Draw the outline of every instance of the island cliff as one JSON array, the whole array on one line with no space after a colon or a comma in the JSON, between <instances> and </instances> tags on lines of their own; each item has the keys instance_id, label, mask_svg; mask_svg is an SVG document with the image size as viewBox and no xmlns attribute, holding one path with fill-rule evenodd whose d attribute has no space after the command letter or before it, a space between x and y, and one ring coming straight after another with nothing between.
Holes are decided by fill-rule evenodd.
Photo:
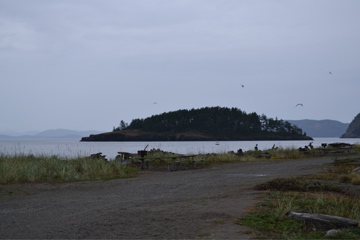
<instances>
[{"instance_id":1,"label":"island cliff","mask_svg":"<svg viewBox=\"0 0 360 240\"><path fill-rule=\"evenodd\" d=\"M206 108L186 110L180 110L157 115L144 119L133 119L130 125L125 124L122 120L118 128L114 128L112 132L98 134L87 137L83 137L80 141L227 141L250 140L312 140L312 138L307 136L300 128L286 121L269 118L264 115L259 116L255 113L248 114L236 108L206 107Z\"/></svg>"},{"instance_id":2,"label":"island cliff","mask_svg":"<svg viewBox=\"0 0 360 240\"><path fill-rule=\"evenodd\" d=\"M350 124L348 128L345 133L340 137L342 138L360 138L360 113L359 113Z\"/></svg>"}]
</instances>

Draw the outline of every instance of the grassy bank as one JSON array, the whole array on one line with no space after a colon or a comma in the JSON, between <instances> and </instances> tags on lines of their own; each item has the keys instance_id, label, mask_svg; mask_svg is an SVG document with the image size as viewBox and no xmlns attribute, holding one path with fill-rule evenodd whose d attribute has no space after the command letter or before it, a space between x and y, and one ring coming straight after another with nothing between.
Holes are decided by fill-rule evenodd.
<instances>
[{"instance_id":1,"label":"grassy bank","mask_svg":"<svg viewBox=\"0 0 360 240\"><path fill-rule=\"evenodd\" d=\"M348 218L356 221L360 221L360 201L355 197L332 192L325 191L320 193L308 192L280 192L276 191L264 194L262 201L244 217L239 222L239 224L249 226L253 228L255 233L259 238L290 239L360 239L360 228L353 227L344 229L335 235L326 237L326 230L317 230L301 221L287 218L285 215L288 211L324 214Z\"/></svg>"},{"instance_id":2,"label":"grassy bank","mask_svg":"<svg viewBox=\"0 0 360 240\"><path fill-rule=\"evenodd\" d=\"M298 149L288 148L284 149L280 148L275 150L272 149L264 151L247 151L242 154L230 153L208 154L202 154L197 157L204 159L206 164L210 165L213 164L222 164L240 162L257 161L266 160L289 159L296 159L305 158L309 156L297 150Z\"/></svg>"},{"instance_id":3,"label":"grassy bank","mask_svg":"<svg viewBox=\"0 0 360 240\"><path fill-rule=\"evenodd\" d=\"M281 179L274 179L270 181L256 186L255 190L266 190L267 192L262 195L260 203L248 212L247 216L243 217L239 222L239 224L250 226L254 229L254 233L260 238L301 239L360 239L360 227L355 227L344 229L332 236L326 236L326 231L317 229L302 222L287 218L286 213L290 211L297 212L332 215L351 219L360 222L360 214L359 173L352 172L360 165L360 158L356 157L349 158L345 157L341 158L334 158L333 164L327 168L327 171L299 178Z\"/></svg>"},{"instance_id":4,"label":"grassy bank","mask_svg":"<svg viewBox=\"0 0 360 240\"><path fill-rule=\"evenodd\" d=\"M28 182L63 182L87 180L93 180L117 178L128 177L133 175L139 171L136 166L128 167L119 164L118 160L111 159L106 162L101 159L93 159L84 157L80 157L69 159L62 159L58 156L47 156L28 154L24 154L8 155L0 153L0 184ZM204 159L204 165L221 164L250 161L268 161L282 159L298 159L317 156L322 156L323 152L327 154L333 150L328 148L325 150L320 148L316 149L312 149L305 152L300 151L294 148L278 148L262 151L247 151L241 154L232 152L217 154L198 154L194 160ZM149 163L149 168L167 168L168 163L172 161L173 153L165 152L161 151L149 152L145 158L154 159ZM352 154L360 151L360 146L356 144L351 151L344 154ZM343 181L349 181L350 177L344 173L342 176ZM357 180L350 180L356 183ZM356 179L353 175L351 179Z\"/></svg>"},{"instance_id":5,"label":"grassy bank","mask_svg":"<svg viewBox=\"0 0 360 240\"><path fill-rule=\"evenodd\" d=\"M117 161L106 162L100 159L81 158L67 159L61 159L57 156L36 156L31 154L25 155L20 154L14 156L2 155L0 157L0 184L33 182L64 182L105 179L129 177L133 175L139 170L120 165Z\"/></svg>"},{"instance_id":6,"label":"grassy bank","mask_svg":"<svg viewBox=\"0 0 360 240\"><path fill-rule=\"evenodd\" d=\"M213 154L202 154L197 157L205 159L205 163L209 165L214 164L230 163L235 162L248 161L252 161L267 160L267 161L283 159L299 159L312 157L333 156L335 159L338 155L340 157L357 154L360 152L360 145L355 145L350 149L344 150L340 150L336 148L330 147L325 148L321 147L305 150L307 151L300 151L296 148L281 148L269 149L260 151L250 150L245 152L241 154L228 152L227 153Z\"/></svg>"}]
</instances>

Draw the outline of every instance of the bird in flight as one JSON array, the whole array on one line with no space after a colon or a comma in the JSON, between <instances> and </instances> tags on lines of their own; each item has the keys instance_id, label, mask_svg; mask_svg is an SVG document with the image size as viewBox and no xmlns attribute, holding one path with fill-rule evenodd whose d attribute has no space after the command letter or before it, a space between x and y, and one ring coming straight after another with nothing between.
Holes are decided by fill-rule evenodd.
<instances>
[{"instance_id":1,"label":"bird in flight","mask_svg":"<svg viewBox=\"0 0 360 240\"><path fill-rule=\"evenodd\" d=\"M244 89L244 85L240 85L243 87Z\"/></svg>"},{"instance_id":2,"label":"bird in flight","mask_svg":"<svg viewBox=\"0 0 360 240\"><path fill-rule=\"evenodd\" d=\"M332 74L332 72L329 72L329 74Z\"/></svg>"},{"instance_id":3,"label":"bird in flight","mask_svg":"<svg viewBox=\"0 0 360 240\"><path fill-rule=\"evenodd\" d=\"M157 102L153 102L153 104L157 104Z\"/></svg>"},{"instance_id":4,"label":"bird in flight","mask_svg":"<svg viewBox=\"0 0 360 240\"><path fill-rule=\"evenodd\" d=\"M304 105L300 103L295 106L297 107L298 106L302 106Z\"/></svg>"}]
</instances>

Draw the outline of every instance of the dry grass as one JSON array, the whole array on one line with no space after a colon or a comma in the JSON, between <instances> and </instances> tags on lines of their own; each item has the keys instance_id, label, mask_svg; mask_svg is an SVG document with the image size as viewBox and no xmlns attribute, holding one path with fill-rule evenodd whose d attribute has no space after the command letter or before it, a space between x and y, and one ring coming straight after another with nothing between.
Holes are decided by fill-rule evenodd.
<instances>
[{"instance_id":1,"label":"dry grass","mask_svg":"<svg viewBox=\"0 0 360 240\"><path fill-rule=\"evenodd\" d=\"M24 155L23 154L12 156L0 155L0 183L5 184L11 183L28 182L76 181L85 180L94 180L110 178L115 178L128 177L137 172L136 169L125 167L115 161L107 162L101 159L79 158L63 160L56 156L46 156Z\"/></svg>"}]
</instances>

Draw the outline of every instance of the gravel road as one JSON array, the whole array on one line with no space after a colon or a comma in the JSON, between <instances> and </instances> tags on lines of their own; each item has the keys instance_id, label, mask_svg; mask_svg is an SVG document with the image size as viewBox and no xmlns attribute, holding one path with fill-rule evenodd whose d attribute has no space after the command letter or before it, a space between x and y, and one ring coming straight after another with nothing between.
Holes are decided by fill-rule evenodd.
<instances>
[{"instance_id":1,"label":"gravel road","mask_svg":"<svg viewBox=\"0 0 360 240\"><path fill-rule=\"evenodd\" d=\"M233 164L215 165L208 168L169 172L145 172L134 178L92 182L25 184L1 186L0 191L0 238L15 239L52 239L56 238L67 239L183 239L248 239L252 236L245 233L248 228L233 223L245 213L247 209L257 202L256 197L259 193L250 189L256 184L279 177L286 177L302 175L321 171L322 165L334 161L331 157L320 158L283 161L246 162Z\"/></svg>"}]
</instances>

